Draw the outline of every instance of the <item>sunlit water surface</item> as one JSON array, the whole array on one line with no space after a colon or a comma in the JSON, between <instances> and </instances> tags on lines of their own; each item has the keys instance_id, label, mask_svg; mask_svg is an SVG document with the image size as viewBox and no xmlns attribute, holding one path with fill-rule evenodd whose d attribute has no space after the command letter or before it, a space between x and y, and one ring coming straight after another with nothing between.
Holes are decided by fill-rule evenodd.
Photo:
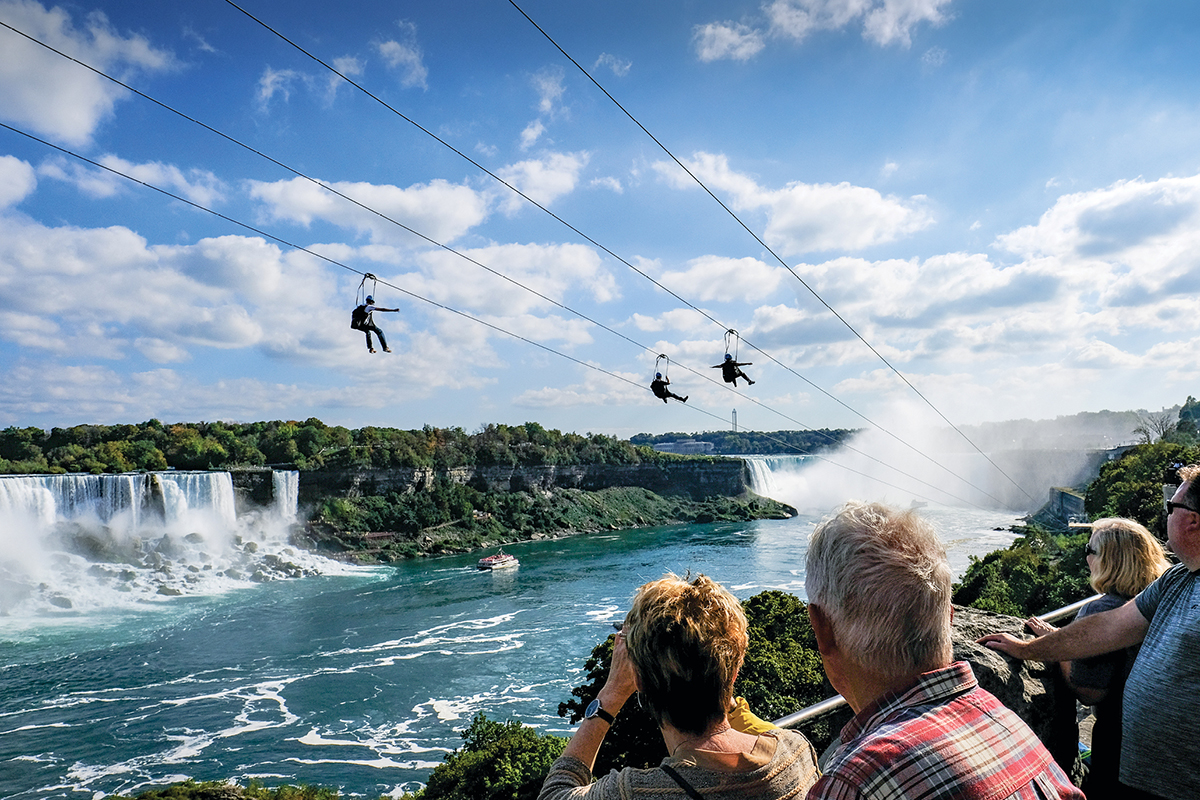
<instances>
[{"instance_id":1,"label":"sunlit water surface","mask_svg":"<svg viewBox=\"0 0 1200 800\"><path fill-rule=\"evenodd\" d=\"M31 620L0 617L0 797L90 797L131 792L188 777L306 783L338 787L347 795L398 794L418 787L447 752L461 743L459 733L480 710L497 719L516 718L543 731L569 735L571 727L555 712L582 678L584 659L625 612L633 588L666 572L706 572L744 598L770 588L804 595L804 543L817 518L805 515L791 520L655 528L521 544L506 549L521 559L517 570L487 574L473 569L479 553L244 586L209 595L163 598L162 602L92 614L84 607ZM956 575L970 559L1011 543L1012 513L930 507L923 510L944 535Z\"/></svg>"}]
</instances>

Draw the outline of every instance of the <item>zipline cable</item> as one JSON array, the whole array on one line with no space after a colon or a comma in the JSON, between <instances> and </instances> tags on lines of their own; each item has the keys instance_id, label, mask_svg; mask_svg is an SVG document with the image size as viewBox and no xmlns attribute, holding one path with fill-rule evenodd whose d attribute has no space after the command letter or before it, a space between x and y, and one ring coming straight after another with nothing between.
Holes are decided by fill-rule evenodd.
<instances>
[{"instance_id":1,"label":"zipline cable","mask_svg":"<svg viewBox=\"0 0 1200 800\"><path fill-rule=\"evenodd\" d=\"M394 219L323 182L306 174L207 124L147 94L92 66L59 50L0 20L0 25L153 103L158 106L187 120L319 187L389 222L434 246L445 250L592 324L648 352L654 352L651 348L558 301L553 299L490 267ZM847 444L837 441L819 429L813 428L756 399L745 397L751 402L837 445L945 494L951 498L976 507L980 507L975 503L925 481ZM732 391L714 379L685 365L680 366L719 387ZM962 478L967 486L1002 505L1003 501ZM730 328L726 333L727 344L731 334L737 338L737 332ZM366 273L373 281L375 276Z\"/></svg>"},{"instance_id":2,"label":"zipline cable","mask_svg":"<svg viewBox=\"0 0 1200 800\"><path fill-rule=\"evenodd\" d=\"M366 278L369 273L365 273L328 256L200 204L110 166L102 164L66 148L4 123L0 121L0 127L62 153L216 217L248 231ZM428 298L384 280L377 281L405 295L461 317L565 359L647 391L646 387L626 377L582 360L494 324L468 313ZM886 486L906 492L912 491L821 456L814 456L830 464ZM724 422L724 418L696 406L685 406L696 412ZM923 483L913 476L900 472L908 477ZM931 499L919 494L922 499Z\"/></svg>"},{"instance_id":3,"label":"zipline cable","mask_svg":"<svg viewBox=\"0 0 1200 800\"><path fill-rule=\"evenodd\" d=\"M508 1L524 17L566 58L577 68L636 125L675 163L682 169L748 233L790 273L832 314L931 409L999 472L1031 500L1035 499L985 453L960 429L923 394L881 353L868 341L831 305L731 209L714 193L678 158L567 52L535 21L513 0Z\"/></svg>"},{"instance_id":4,"label":"zipline cable","mask_svg":"<svg viewBox=\"0 0 1200 800\"><path fill-rule=\"evenodd\" d=\"M530 197L474 159L420 124L366 88L245 9L232 0L225 0L226 3L303 54L460 157L570 230L722 329L729 329L726 325L664 285L535 200ZM973 485L962 476L913 445L852 407L826 390L751 342L746 340L746 344L848 411L944 471L996 501L1003 503L991 494ZM974 448L1010 481L1013 480L972 442ZM1032 496L1017 484L1018 489L1032 500Z\"/></svg>"}]
</instances>

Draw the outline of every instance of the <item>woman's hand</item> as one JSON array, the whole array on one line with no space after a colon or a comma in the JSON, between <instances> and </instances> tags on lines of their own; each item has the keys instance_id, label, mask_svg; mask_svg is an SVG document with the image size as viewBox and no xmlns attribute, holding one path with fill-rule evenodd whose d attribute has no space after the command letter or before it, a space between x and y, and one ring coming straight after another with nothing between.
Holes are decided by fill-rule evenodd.
<instances>
[{"instance_id":1,"label":"woman's hand","mask_svg":"<svg viewBox=\"0 0 1200 800\"><path fill-rule=\"evenodd\" d=\"M1059 629L1054 626L1037 617L1032 617L1025 622L1025 627L1036 636L1043 636Z\"/></svg>"},{"instance_id":2,"label":"woman's hand","mask_svg":"<svg viewBox=\"0 0 1200 800\"><path fill-rule=\"evenodd\" d=\"M615 638L613 655L607 681L599 694L602 706L615 716L629 698L637 689L636 673L626 648L625 634L619 631Z\"/></svg>"}]
</instances>

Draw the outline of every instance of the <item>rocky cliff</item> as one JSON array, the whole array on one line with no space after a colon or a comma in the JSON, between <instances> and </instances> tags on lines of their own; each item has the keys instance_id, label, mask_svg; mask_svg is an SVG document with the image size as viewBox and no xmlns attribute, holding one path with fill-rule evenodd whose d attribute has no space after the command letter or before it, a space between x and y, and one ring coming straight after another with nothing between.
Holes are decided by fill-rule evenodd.
<instances>
[{"instance_id":1,"label":"rocky cliff","mask_svg":"<svg viewBox=\"0 0 1200 800\"><path fill-rule=\"evenodd\" d=\"M299 488L301 504L332 496L356 497L382 494L391 491L409 493L430 488L439 476L482 491L506 492L519 491L533 492L567 488L593 491L622 486L642 487L663 496L681 496L698 501L713 496L736 497L749 490L749 477L745 463L739 459L682 459L663 463L628 465L549 465L514 467L463 467L440 471L432 469L333 469L301 472Z\"/></svg>"}]
</instances>

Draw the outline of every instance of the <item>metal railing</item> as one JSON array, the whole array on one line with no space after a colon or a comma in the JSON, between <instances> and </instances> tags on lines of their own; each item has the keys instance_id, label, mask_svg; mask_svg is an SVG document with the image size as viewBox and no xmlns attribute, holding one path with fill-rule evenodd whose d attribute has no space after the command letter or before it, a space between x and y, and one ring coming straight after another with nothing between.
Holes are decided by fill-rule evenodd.
<instances>
[{"instance_id":1,"label":"metal railing","mask_svg":"<svg viewBox=\"0 0 1200 800\"><path fill-rule=\"evenodd\" d=\"M781 728L789 728L834 711L847 704L846 700L839 694L773 721L774 725ZM1103 595L1096 595L1038 616L1046 622L1053 622L1076 613L1090 602L1099 599Z\"/></svg>"}]
</instances>

